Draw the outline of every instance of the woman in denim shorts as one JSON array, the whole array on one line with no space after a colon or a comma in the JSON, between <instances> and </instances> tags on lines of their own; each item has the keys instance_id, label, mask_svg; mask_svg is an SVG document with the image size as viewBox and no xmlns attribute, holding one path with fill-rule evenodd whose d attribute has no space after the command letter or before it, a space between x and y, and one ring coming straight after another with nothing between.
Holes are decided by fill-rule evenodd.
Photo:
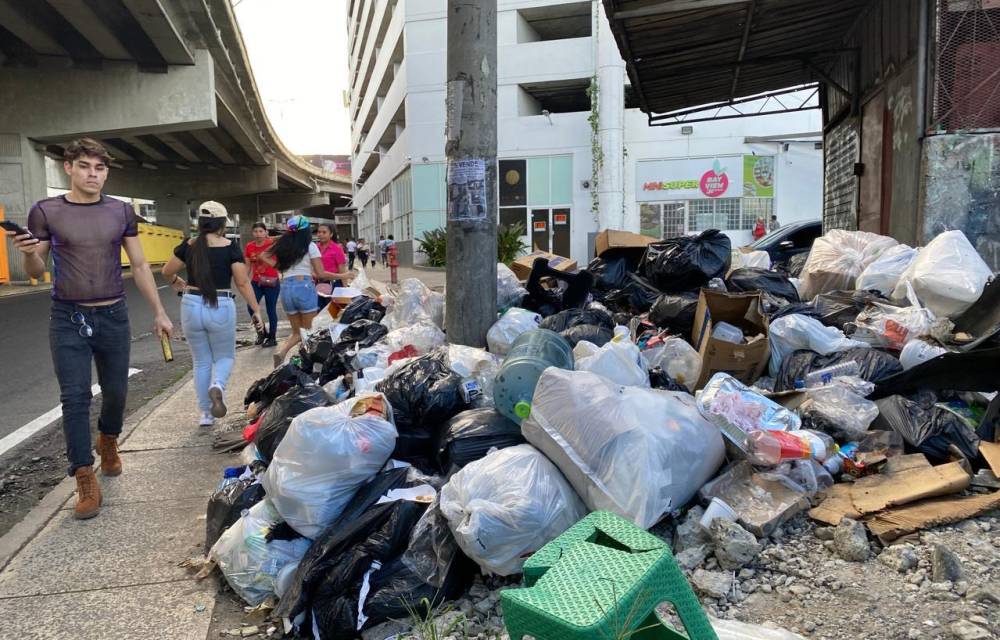
<instances>
[{"instance_id":1,"label":"woman in denim shorts","mask_svg":"<svg viewBox=\"0 0 1000 640\"><path fill-rule=\"evenodd\" d=\"M287 230L272 247L261 256L264 261L275 266L282 276L281 291L281 302L291 324L291 335L283 342L274 356L274 366L280 366L288 353L301 341L300 329L310 329L318 308L315 280L331 281L340 279L347 280L353 277L353 272L346 271L337 273L328 272L324 269L319 248L313 243L310 222L305 216L295 215L288 220Z\"/></svg>"}]
</instances>

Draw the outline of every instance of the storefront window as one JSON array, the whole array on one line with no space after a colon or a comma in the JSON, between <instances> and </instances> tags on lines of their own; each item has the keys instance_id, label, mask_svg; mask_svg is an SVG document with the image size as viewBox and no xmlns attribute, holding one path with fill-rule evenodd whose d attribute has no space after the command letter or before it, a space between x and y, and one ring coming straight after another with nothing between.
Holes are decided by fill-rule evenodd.
<instances>
[{"instance_id":1,"label":"storefront window","mask_svg":"<svg viewBox=\"0 0 1000 640\"><path fill-rule=\"evenodd\" d=\"M704 199L659 203L640 203L640 232L644 235L659 238L666 238L713 229L728 231L748 230L752 229L758 216L768 221L773 211L773 198L734 198Z\"/></svg>"}]
</instances>

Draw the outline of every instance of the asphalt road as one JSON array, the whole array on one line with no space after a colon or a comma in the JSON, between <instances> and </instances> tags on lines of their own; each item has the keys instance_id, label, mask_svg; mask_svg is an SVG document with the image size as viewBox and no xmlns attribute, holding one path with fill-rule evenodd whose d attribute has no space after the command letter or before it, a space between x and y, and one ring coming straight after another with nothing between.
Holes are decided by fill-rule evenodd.
<instances>
[{"instance_id":1,"label":"asphalt road","mask_svg":"<svg viewBox=\"0 0 1000 640\"><path fill-rule=\"evenodd\" d=\"M48 323L50 300L48 291L0 298L0 360L3 364L3 410L0 414L0 439L57 406L59 402L59 388L55 377L49 348ZM158 374L162 376L165 365L158 339L152 333L153 311L129 277L126 286L133 340L131 351L131 367L142 370L130 379L130 386L143 387ZM167 287L158 292L177 330L179 331L179 299L173 291ZM97 382L96 371L93 375L93 384ZM166 366L175 370L179 366Z\"/></svg>"}]
</instances>

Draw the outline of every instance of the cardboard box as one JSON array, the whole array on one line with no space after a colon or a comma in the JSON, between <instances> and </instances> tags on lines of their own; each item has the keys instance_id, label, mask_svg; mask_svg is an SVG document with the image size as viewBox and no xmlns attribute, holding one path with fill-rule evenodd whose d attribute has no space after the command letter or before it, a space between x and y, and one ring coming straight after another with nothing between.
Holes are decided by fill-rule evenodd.
<instances>
[{"instance_id":1,"label":"cardboard box","mask_svg":"<svg viewBox=\"0 0 1000 640\"><path fill-rule=\"evenodd\" d=\"M611 249L632 249L643 250L650 244L658 240L655 238L624 231L607 229L602 231L596 236L595 243L595 255L599 257L605 252Z\"/></svg>"},{"instance_id":2,"label":"cardboard box","mask_svg":"<svg viewBox=\"0 0 1000 640\"><path fill-rule=\"evenodd\" d=\"M568 258L541 251L536 251L519 258L512 263L510 267L517 277L521 280L526 280L530 275L534 260L539 257L546 257L549 261L549 266L554 269L561 272L568 272L572 273L578 270L577 262Z\"/></svg>"},{"instance_id":3,"label":"cardboard box","mask_svg":"<svg viewBox=\"0 0 1000 640\"><path fill-rule=\"evenodd\" d=\"M748 293L729 293L707 289L701 289L692 334L692 343L702 356L702 371L696 388L700 390L715 373L726 372L745 384L750 385L762 375L768 364L770 353L768 337L768 321L763 309L762 295L758 292ZM713 338L711 334L715 323L723 321L741 328L746 341L741 345Z\"/></svg>"}]
</instances>

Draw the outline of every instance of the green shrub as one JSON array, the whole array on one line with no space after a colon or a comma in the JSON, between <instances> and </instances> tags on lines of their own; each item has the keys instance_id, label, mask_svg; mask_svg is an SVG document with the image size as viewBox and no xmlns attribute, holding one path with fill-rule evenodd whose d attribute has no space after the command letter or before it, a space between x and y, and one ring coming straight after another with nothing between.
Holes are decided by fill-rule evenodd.
<instances>
[{"instance_id":1,"label":"green shrub","mask_svg":"<svg viewBox=\"0 0 1000 640\"><path fill-rule=\"evenodd\" d=\"M525 234L524 224L518 223L510 226L503 225L498 227L497 234L497 261L508 265L528 248L521 237ZM434 267L442 267L446 265L447 243L447 237L445 228L440 228L424 233L422 238L418 239L418 250L427 256L427 265Z\"/></svg>"},{"instance_id":2,"label":"green shrub","mask_svg":"<svg viewBox=\"0 0 1000 640\"><path fill-rule=\"evenodd\" d=\"M444 267L446 263L447 240L445 229L440 228L424 233L422 238L418 239L418 249L427 256L427 264L432 267Z\"/></svg>"}]
</instances>

